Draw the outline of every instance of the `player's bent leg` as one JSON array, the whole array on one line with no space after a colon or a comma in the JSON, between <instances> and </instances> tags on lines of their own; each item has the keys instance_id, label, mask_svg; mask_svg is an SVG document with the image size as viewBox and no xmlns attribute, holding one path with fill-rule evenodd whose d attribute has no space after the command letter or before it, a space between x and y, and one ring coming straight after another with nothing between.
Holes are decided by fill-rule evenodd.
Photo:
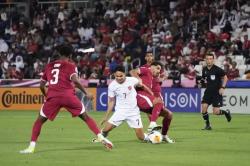
<instances>
[{"instance_id":1,"label":"player's bent leg","mask_svg":"<svg viewBox=\"0 0 250 166\"><path fill-rule=\"evenodd\" d=\"M223 110L219 108L222 107L223 103L223 99L222 95L216 94L218 95L213 96L213 102L212 100L213 108L213 113L217 115L225 115L226 118L228 122L230 122L232 118L231 115L230 111L228 110Z\"/></svg>"},{"instance_id":2,"label":"player's bent leg","mask_svg":"<svg viewBox=\"0 0 250 166\"><path fill-rule=\"evenodd\" d=\"M150 124L148 128L148 131L159 130L163 127L157 125L156 122L161 112L164 107L164 105L162 99L159 97L155 97L153 100L153 105L151 117L150 122Z\"/></svg>"},{"instance_id":3,"label":"player's bent leg","mask_svg":"<svg viewBox=\"0 0 250 166\"><path fill-rule=\"evenodd\" d=\"M168 109L164 107L160 114L160 116L165 117L172 120L173 118L173 113Z\"/></svg>"},{"instance_id":4,"label":"player's bent leg","mask_svg":"<svg viewBox=\"0 0 250 166\"><path fill-rule=\"evenodd\" d=\"M89 116L88 116L86 112L82 113L84 114L79 115L79 116L88 126L91 131L97 135L98 139L104 146L106 148L109 150L111 150L113 146L112 142L110 141L101 134L100 130L97 126L96 122Z\"/></svg>"},{"instance_id":5,"label":"player's bent leg","mask_svg":"<svg viewBox=\"0 0 250 166\"><path fill-rule=\"evenodd\" d=\"M32 141L36 142L40 134L42 126L47 120L47 118L40 115L39 115L33 126L31 140Z\"/></svg>"},{"instance_id":6,"label":"player's bent leg","mask_svg":"<svg viewBox=\"0 0 250 166\"><path fill-rule=\"evenodd\" d=\"M162 124L163 126L162 130L166 129L166 133L167 133L170 126L171 122L173 118L173 113L171 111L166 108L164 108L162 112L166 112L162 115L164 115L163 118Z\"/></svg>"},{"instance_id":7,"label":"player's bent leg","mask_svg":"<svg viewBox=\"0 0 250 166\"><path fill-rule=\"evenodd\" d=\"M161 103L157 103L157 104L153 106L152 111L150 118L150 123L147 130L150 132L156 130L161 130L162 126L158 125L156 122L158 118L163 107L163 104Z\"/></svg>"},{"instance_id":8,"label":"player's bent leg","mask_svg":"<svg viewBox=\"0 0 250 166\"><path fill-rule=\"evenodd\" d=\"M172 112L166 108L164 108L161 112L160 116L164 117L163 118L162 123L163 128L162 126L162 132L163 140L161 141L169 143L174 143L176 142L167 135L169 134L167 134L172 120L173 116Z\"/></svg>"},{"instance_id":9,"label":"player's bent leg","mask_svg":"<svg viewBox=\"0 0 250 166\"><path fill-rule=\"evenodd\" d=\"M40 114L37 119L34 123L32 131L31 141L28 147L28 148L25 149L20 151L21 154L27 154L34 153L35 150L36 142L40 134L42 126L47 120L48 119L42 116Z\"/></svg>"},{"instance_id":10,"label":"player's bent leg","mask_svg":"<svg viewBox=\"0 0 250 166\"><path fill-rule=\"evenodd\" d=\"M151 117L151 122L154 121L152 122L156 122L158 118L160 113L164 106L163 107L163 103L157 103L157 104L153 106Z\"/></svg>"},{"instance_id":11,"label":"player's bent leg","mask_svg":"<svg viewBox=\"0 0 250 166\"><path fill-rule=\"evenodd\" d=\"M111 130L115 128L116 126L108 122L107 122L105 126L101 131L101 134L106 138ZM92 141L93 143L97 143L101 141L97 138L93 138Z\"/></svg>"},{"instance_id":12,"label":"player's bent leg","mask_svg":"<svg viewBox=\"0 0 250 166\"><path fill-rule=\"evenodd\" d=\"M150 96L138 94L137 97L137 104L141 111L148 113L151 113L149 114L153 115L153 108L154 110L154 117L151 116L150 123L148 129L149 132L153 130L157 130L161 129L161 126L157 125L155 120L154 122L152 119L157 119L160 113L161 108L160 107L162 106L158 106L162 104L162 101L160 99L156 99L152 96ZM155 104L156 106L156 107L154 106ZM148 112L149 111L151 112Z\"/></svg>"},{"instance_id":13,"label":"player's bent leg","mask_svg":"<svg viewBox=\"0 0 250 166\"><path fill-rule=\"evenodd\" d=\"M84 113L83 113L80 115L79 116L87 125L92 132L96 135L101 132L100 131L100 130L97 126L96 122L88 115L87 114L85 111Z\"/></svg>"},{"instance_id":14,"label":"player's bent leg","mask_svg":"<svg viewBox=\"0 0 250 166\"><path fill-rule=\"evenodd\" d=\"M163 118L168 116L168 113L166 109L162 109L162 110L159 116L163 117Z\"/></svg>"},{"instance_id":15,"label":"player's bent leg","mask_svg":"<svg viewBox=\"0 0 250 166\"><path fill-rule=\"evenodd\" d=\"M109 132L115 128L117 127L115 125L110 123L111 122L107 122L105 126L102 130L102 135L105 137L107 137Z\"/></svg>"},{"instance_id":16,"label":"player's bent leg","mask_svg":"<svg viewBox=\"0 0 250 166\"><path fill-rule=\"evenodd\" d=\"M228 122L230 122L232 118L230 111L231 110L226 109L228 110L223 110L219 108L221 107L214 107L213 109L213 113L217 115L225 115L226 118Z\"/></svg>"},{"instance_id":17,"label":"player's bent leg","mask_svg":"<svg viewBox=\"0 0 250 166\"><path fill-rule=\"evenodd\" d=\"M147 134L143 132L143 128L134 128L136 135L139 140L148 142L149 140L148 135Z\"/></svg>"},{"instance_id":18,"label":"player's bent leg","mask_svg":"<svg viewBox=\"0 0 250 166\"><path fill-rule=\"evenodd\" d=\"M158 126L156 122L150 122L149 126L147 130L149 131L147 132L150 132L156 130L161 130L162 128L163 127L159 125ZM140 111L146 113L148 117L149 121L150 121L152 112L152 108L148 109L140 109ZM160 115L161 116L162 116L161 112Z\"/></svg>"},{"instance_id":19,"label":"player's bent leg","mask_svg":"<svg viewBox=\"0 0 250 166\"><path fill-rule=\"evenodd\" d=\"M220 108L218 107L213 107L213 114L216 115L220 115Z\"/></svg>"}]
</instances>

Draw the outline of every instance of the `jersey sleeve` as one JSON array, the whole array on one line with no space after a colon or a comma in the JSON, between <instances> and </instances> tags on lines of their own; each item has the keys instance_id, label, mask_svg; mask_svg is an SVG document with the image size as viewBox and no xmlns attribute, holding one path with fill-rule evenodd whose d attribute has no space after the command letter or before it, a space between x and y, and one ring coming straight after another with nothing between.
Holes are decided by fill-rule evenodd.
<instances>
[{"instance_id":1,"label":"jersey sleeve","mask_svg":"<svg viewBox=\"0 0 250 166\"><path fill-rule=\"evenodd\" d=\"M108 97L115 97L115 93L113 88L111 87L113 87L111 83L108 87Z\"/></svg>"},{"instance_id":2,"label":"jersey sleeve","mask_svg":"<svg viewBox=\"0 0 250 166\"><path fill-rule=\"evenodd\" d=\"M218 75L221 77L225 76L225 74L226 74L224 70L218 67Z\"/></svg>"},{"instance_id":3,"label":"jersey sleeve","mask_svg":"<svg viewBox=\"0 0 250 166\"><path fill-rule=\"evenodd\" d=\"M130 77L131 84L132 83L135 87L135 85L139 84L139 80L138 79L134 77Z\"/></svg>"}]
</instances>

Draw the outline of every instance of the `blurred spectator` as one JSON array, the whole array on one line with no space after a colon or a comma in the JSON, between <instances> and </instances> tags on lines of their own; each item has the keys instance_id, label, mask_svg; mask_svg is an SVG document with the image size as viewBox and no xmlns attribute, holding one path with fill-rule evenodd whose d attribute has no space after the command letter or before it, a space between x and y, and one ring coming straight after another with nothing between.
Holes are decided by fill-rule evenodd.
<instances>
[{"instance_id":1,"label":"blurred spectator","mask_svg":"<svg viewBox=\"0 0 250 166\"><path fill-rule=\"evenodd\" d=\"M16 65L10 65L10 66L7 71L6 75L6 79L22 79L23 77L23 73L21 71L17 71L16 69Z\"/></svg>"},{"instance_id":2,"label":"blurred spectator","mask_svg":"<svg viewBox=\"0 0 250 166\"><path fill-rule=\"evenodd\" d=\"M101 78L100 76L99 83L99 87L103 87L101 88L105 87L108 87L107 80L108 79L104 76L102 76Z\"/></svg>"},{"instance_id":3,"label":"blurred spectator","mask_svg":"<svg viewBox=\"0 0 250 166\"><path fill-rule=\"evenodd\" d=\"M229 80L235 80L233 79L239 78L240 74L239 76L239 70L236 68L237 64L236 62L232 62L232 66L227 72L225 71L227 76Z\"/></svg>"},{"instance_id":4,"label":"blurred spectator","mask_svg":"<svg viewBox=\"0 0 250 166\"><path fill-rule=\"evenodd\" d=\"M43 72L44 65L40 59L36 59L36 60L33 66L34 73L32 74L34 78L40 78L41 76L42 70Z\"/></svg>"},{"instance_id":5,"label":"blurred spectator","mask_svg":"<svg viewBox=\"0 0 250 166\"><path fill-rule=\"evenodd\" d=\"M89 79L98 79L99 78L98 75L98 69L96 68L92 68L91 73L89 77Z\"/></svg>"},{"instance_id":6,"label":"blurred spectator","mask_svg":"<svg viewBox=\"0 0 250 166\"><path fill-rule=\"evenodd\" d=\"M30 9L30 18L31 22L29 24L24 18L18 8L13 11L1 11L0 28L1 28L0 41L0 52L4 52L5 58L1 58L1 78L5 78L8 67L13 68L12 64L16 64L16 70L22 71L25 78L38 78L42 67L49 61L54 59L57 53L54 51L57 46L64 43L70 43L76 50L79 48L85 49L90 48L95 48L95 53L76 53L73 58L77 59L77 63L81 77L86 79L91 78L99 78L104 74L108 79L112 71L117 64L125 64L127 71L132 66L134 67L145 63L144 58L146 51L153 51L156 60L160 60L167 66L169 75L176 80L180 80L180 74L185 71L187 78L196 76L191 74L193 66L201 64L207 52L214 52L217 57L225 57L226 60L222 59L220 66L227 64L231 70L232 61L235 60L235 55L244 55L245 59L242 63L250 64L250 44L247 30L250 26L250 2L245 0L233 1L229 0L207 1L196 0L192 1L185 0L165 1L154 1L150 0L136 1L131 0L127 1L106 1L96 0L94 6L87 9L73 5L47 5L46 8L41 8L38 3L33 2ZM23 60L16 62L17 56L21 56ZM186 61L192 65L186 66Z\"/></svg>"},{"instance_id":7,"label":"blurred spectator","mask_svg":"<svg viewBox=\"0 0 250 166\"><path fill-rule=\"evenodd\" d=\"M10 63L9 65L9 62L6 57L6 56L3 55L3 51L1 54L1 69L2 73L1 78L2 78L6 79L7 78L7 74L6 76Z\"/></svg>"},{"instance_id":8,"label":"blurred spectator","mask_svg":"<svg viewBox=\"0 0 250 166\"><path fill-rule=\"evenodd\" d=\"M247 70L242 77L242 79L245 79L250 80L250 70Z\"/></svg>"},{"instance_id":9,"label":"blurred spectator","mask_svg":"<svg viewBox=\"0 0 250 166\"><path fill-rule=\"evenodd\" d=\"M247 50L250 49L250 40L248 39L248 35L245 35L244 38L243 46L243 50Z\"/></svg>"},{"instance_id":10,"label":"blurred spectator","mask_svg":"<svg viewBox=\"0 0 250 166\"><path fill-rule=\"evenodd\" d=\"M16 67L16 71L21 72L24 68L24 66L23 57L19 55L15 57L17 58L16 59L14 63L13 63Z\"/></svg>"},{"instance_id":11,"label":"blurred spectator","mask_svg":"<svg viewBox=\"0 0 250 166\"><path fill-rule=\"evenodd\" d=\"M7 52L9 47L5 41L4 39L0 38L0 52Z\"/></svg>"}]
</instances>

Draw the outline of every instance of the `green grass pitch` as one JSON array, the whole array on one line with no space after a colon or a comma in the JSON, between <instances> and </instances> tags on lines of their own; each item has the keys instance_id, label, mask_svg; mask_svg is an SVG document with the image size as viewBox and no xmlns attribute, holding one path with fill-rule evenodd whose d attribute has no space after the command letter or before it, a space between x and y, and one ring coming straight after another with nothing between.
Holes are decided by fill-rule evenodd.
<instances>
[{"instance_id":1,"label":"green grass pitch","mask_svg":"<svg viewBox=\"0 0 250 166\"><path fill-rule=\"evenodd\" d=\"M90 143L94 135L90 132L85 124L78 118L71 118L70 114L66 112L60 112L58 116L54 122L47 122L43 128L34 154L24 155L18 152L27 147L30 137L32 125L38 113L26 111L22 112L14 111L0 111L0 166L44 166L48 165L55 166L149 166L250 166L250 115L233 115L232 123L227 123L225 118L213 115L210 117L213 129L212 131L202 131L203 123L201 115L196 113L174 113L174 118L169 135L177 140L175 144L169 144L163 143L158 145L147 143L142 143L136 139L134 131L128 127L125 123L111 132L109 137L113 142L115 146L112 151L108 151L100 144ZM104 114L103 112L88 112L99 123ZM148 124L146 116L142 113L145 129Z\"/></svg>"}]
</instances>

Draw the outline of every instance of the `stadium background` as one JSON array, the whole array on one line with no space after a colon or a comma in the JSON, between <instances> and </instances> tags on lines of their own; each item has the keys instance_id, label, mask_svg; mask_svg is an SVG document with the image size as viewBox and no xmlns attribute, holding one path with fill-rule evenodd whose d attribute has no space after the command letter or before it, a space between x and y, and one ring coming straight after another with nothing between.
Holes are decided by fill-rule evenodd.
<instances>
[{"instance_id":1,"label":"stadium background","mask_svg":"<svg viewBox=\"0 0 250 166\"><path fill-rule=\"evenodd\" d=\"M101 1L97 0L89 1L62 1L30 0L26 1L2 0L0 4L1 19L0 24L0 60L1 66L0 73L1 79L0 83L1 91L1 110L15 110L19 109L32 110L39 109L41 102L34 101L33 106L18 104L18 100L7 108L2 105L12 99L3 87L9 87L12 93L31 93L36 101L36 95L40 95L39 91L34 88L24 90L17 87L37 87L43 69L45 64L57 57L56 47L65 42L71 44L75 51L73 58L78 67L79 75L83 84L87 87L98 88L93 90L96 100L90 104L92 110L105 110L106 98L102 87L106 87L112 78L111 72L119 63L125 66L126 72L145 63L144 56L147 51L153 52L155 59L160 61L164 64L168 79L163 82L163 95L166 101L179 100L176 105L167 102L169 107L174 111L180 112L200 112L200 107L197 103L192 106L192 96L197 95L195 102L200 102L202 90L196 89L201 75L201 69L205 65L204 56L206 52L212 52L216 57L216 64L225 70L230 80L226 87L234 89L226 90L225 101L224 105L231 109L233 113L248 113L250 83L247 79L249 78L250 20L250 2L243 0L234 1L230 0L211 1L164 0L110 1ZM192 88L184 90L184 95L177 89L171 88ZM89 48L95 48L90 52L83 52ZM233 88L244 88L244 90L239 90Z\"/></svg>"}]
</instances>

